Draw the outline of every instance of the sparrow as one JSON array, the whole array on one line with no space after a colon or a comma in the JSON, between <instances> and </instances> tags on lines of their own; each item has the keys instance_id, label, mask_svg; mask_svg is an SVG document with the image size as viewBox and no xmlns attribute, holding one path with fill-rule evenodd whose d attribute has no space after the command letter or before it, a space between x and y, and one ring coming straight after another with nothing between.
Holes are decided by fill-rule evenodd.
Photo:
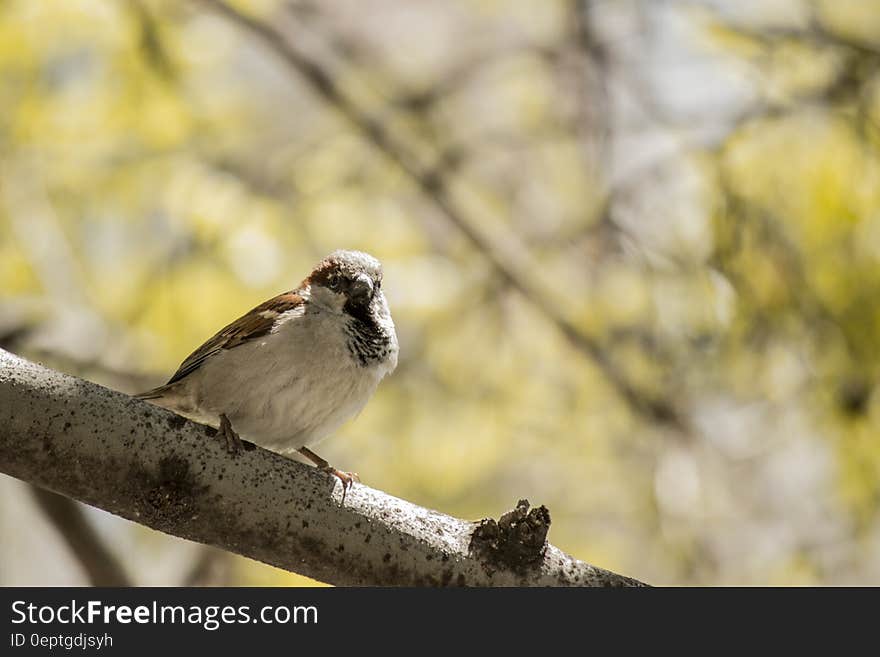
<instances>
[{"instance_id":1,"label":"sparrow","mask_svg":"<svg viewBox=\"0 0 880 657\"><path fill-rule=\"evenodd\" d=\"M397 365L398 343L394 325L382 288L383 271L378 259L359 251L337 250L321 260L297 288L269 299L225 327L187 357L166 384L135 396L219 430L230 452L239 453L243 439L290 457L296 451L343 483L343 504L346 493L358 475L338 470L309 449L361 411L380 383Z\"/></svg>"}]
</instances>

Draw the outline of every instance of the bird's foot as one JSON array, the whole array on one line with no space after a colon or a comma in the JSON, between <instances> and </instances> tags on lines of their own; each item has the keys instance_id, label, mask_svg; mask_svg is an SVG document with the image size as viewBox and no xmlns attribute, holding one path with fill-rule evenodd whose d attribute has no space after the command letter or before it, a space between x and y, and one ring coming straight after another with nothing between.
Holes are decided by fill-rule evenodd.
<instances>
[{"instance_id":1,"label":"bird's foot","mask_svg":"<svg viewBox=\"0 0 880 657\"><path fill-rule=\"evenodd\" d=\"M306 447L302 447L298 451L314 463L316 467L320 470L338 478L341 482L343 487L343 492L341 505L344 505L346 495L354 482L360 482L359 476L355 473L341 471L331 466L328 461L319 456Z\"/></svg>"},{"instance_id":2,"label":"bird's foot","mask_svg":"<svg viewBox=\"0 0 880 657\"><path fill-rule=\"evenodd\" d=\"M344 507L345 498L348 491L355 482L360 483L360 479L357 473L341 471L327 464L327 465L320 467L321 470L336 477L341 481L343 489L342 498L340 505Z\"/></svg>"},{"instance_id":3,"label":"bird's foot","mask_svg":"<svg viewBox=\"0 0 880 657\"><path fill-rule=\"evenodd\" d=\"M220 414L220 426L219 433L225 441L227 452L232 455L235 456L241 453L243 449L243 443L238 433L233 428L230 421L225 414Z\"/></svg>"}]
</instances>

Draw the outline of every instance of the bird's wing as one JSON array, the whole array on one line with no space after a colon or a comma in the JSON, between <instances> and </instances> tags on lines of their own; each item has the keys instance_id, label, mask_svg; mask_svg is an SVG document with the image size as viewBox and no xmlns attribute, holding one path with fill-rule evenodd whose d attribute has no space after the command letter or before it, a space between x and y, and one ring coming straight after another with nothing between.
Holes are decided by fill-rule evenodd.
<instances>
[{"instance_id":1,"label":"bird's wing","mask_svg":"<svg viewBox=\"0 0 880 657\"><path fill-rule=\"evenodd\" d=\"M222 329L186 358L166 385L136 396L142 399L160 398L167 387L181 380L196 370L207 360L221 351L231 349L269 333L280 315L304 304L306 300L295 291L291 291L279 295L261 304Z\"/></svg>"}]
</instances>

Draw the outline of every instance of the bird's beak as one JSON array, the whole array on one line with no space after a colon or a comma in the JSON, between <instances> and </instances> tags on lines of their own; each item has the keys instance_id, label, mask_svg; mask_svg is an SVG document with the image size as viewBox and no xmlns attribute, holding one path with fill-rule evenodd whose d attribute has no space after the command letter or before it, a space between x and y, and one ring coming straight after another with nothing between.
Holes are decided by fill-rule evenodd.
<instances>
[{"instance_id":1,"label":"bird's beak","mask_svg":"<svg viewBox=\"0 0 880 657\"><path fill-rule=\"evenodd\" d=\"M364 302L370 299L373 293L373 283L371 278L366 274L360 272L351 284L349 294L351 299L357 302Z\"/></svg>"}]
</instances>

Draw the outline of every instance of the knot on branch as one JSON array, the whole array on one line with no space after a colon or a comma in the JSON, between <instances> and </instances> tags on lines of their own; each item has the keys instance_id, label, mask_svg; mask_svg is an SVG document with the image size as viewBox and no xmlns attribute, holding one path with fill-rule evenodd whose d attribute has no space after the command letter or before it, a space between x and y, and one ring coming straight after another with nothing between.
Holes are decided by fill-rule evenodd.
<instances>
[{"instance_id":1,"label":"knot on branch","mask_svg":"<svg viewBox=\"0 0 880 657\"><path fill-rule=\"evenodd\" d=\"M491 518L481 520L471 535L469 550L491 564L521 572L543 561L551 521L548 509L544 505L530 509L530 503L526 500L520 500L517 504L516 508L502 515L498 521Z\"/></svg>"},{"instance_id":2,"label":"knot on branch","mask_svg":"<svg viewBox=\"0 0 880 657\"><path fill-rule=\"evenodd\" d=\"M162 526L166 523L182 522L197 513L197 497L206 491L206 487L199 485L186 459L173 455L160 459L159 472L155 473L133 468L130 479L140 493L139 498L139 511L147 519Z\"/></svg>"}]
</instances>

